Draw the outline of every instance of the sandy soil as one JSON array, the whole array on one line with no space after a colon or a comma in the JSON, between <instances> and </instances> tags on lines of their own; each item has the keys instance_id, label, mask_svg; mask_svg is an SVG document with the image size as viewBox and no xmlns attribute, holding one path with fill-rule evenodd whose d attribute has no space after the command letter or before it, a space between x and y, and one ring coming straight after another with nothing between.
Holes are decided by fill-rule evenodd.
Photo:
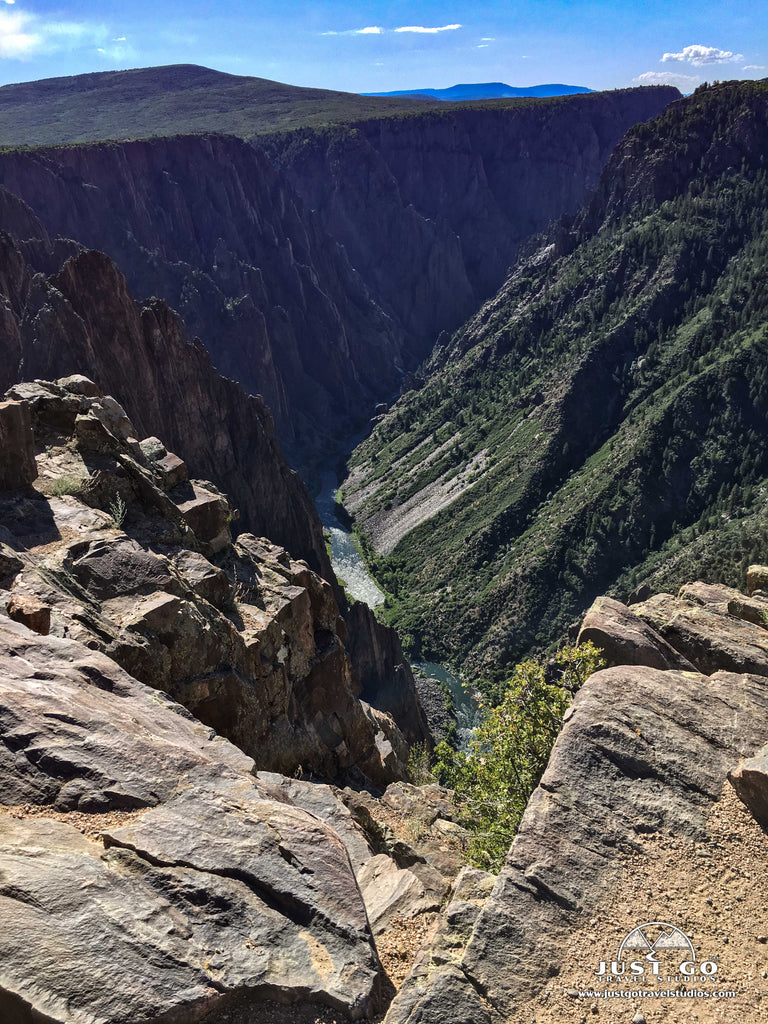
<instances>
[{"instance_id":1,"label":"sandy soil","mask_svg":"<svg viewBox=\"0 0 768 1024\"><path fill-rule=\"evenodd\" d=\"M563 949L560 972L537 998L526 1004L511 1017L509 1024L585 1024L592 1021L608 1024L683 1024L694 1020L706 1024L757 1024L768 1019L768 839L726 782L720 802L712 810L709 821L710 841L698 844L662 836L649 837L642 852L626 861L621 883ZM679 975L680 952L656 953L661 962L659 977L654 979L649 966L641 982L630 975L609 981L596 975L600 962L616 960L622 939L636 926L657 920L678 927L693 943L697 965L710 960L718 969L708 981L698 973L689 979ZM645 996L603 996L604 991L655 992ZM660 995L664 992L689 990L711 995ZM644 954L635 952L624 957L628 964ZM736 993L731 996L715 996L722 991Z\"/></svg>"}]
</instances>

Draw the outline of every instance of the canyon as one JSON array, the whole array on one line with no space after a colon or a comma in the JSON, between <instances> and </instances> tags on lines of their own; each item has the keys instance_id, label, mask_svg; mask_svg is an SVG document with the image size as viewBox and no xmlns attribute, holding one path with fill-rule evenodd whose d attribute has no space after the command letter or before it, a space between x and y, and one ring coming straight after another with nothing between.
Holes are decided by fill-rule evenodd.
<instances>
[{"instance_id":1,"label":"canyon","mask_svg":"<svg viewBox=\"0 0 768 1024\"><path fill-rule=\"evenodd\" d=\"M26 123L48 146L0 150L0 823L0 1014L12 1024L327 1024L341 1020L416 1024L570 1021L592 969L654 905L719 960L717 983L740 989L730 1007L751 1024L763 995L768 723L768 569L765 562L765 251L766 84L720 83L683 100L669 87L457 105L321 94L181 65L0 89L0 133ZM434 740L406 652L452 661L492 705L519 657L548 654L563 636L596 642L609 662L577 692L499 876L467 865L471 822L428 768ZM372 427L349 460L342 495L363 552L386 596L378 616L337 581L307 482L314 491ZM689 893L669 881L676 862L701 863L707 882ZM750 961L740 974L728 942L740 904ZM719 1019L715 1000L697 1007L702 1021Z\"/></svg>"}]
</instances>

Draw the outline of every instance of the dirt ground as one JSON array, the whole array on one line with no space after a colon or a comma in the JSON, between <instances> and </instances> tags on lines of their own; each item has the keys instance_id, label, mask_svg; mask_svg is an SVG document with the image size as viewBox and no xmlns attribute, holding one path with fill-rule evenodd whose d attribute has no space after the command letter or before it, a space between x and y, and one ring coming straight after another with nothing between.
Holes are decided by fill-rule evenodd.
<instances>
[{"instance_id":1,"label":"dirt ground","mask_svg":"<svg viewBox=\"0 0 768 1024\"><path fill-rule=\"evenodd\" d=\"M619 885L563 948L561 971L538 997L512 1015L509 1024L632 1024L686 1024L694 1020L706 1024L757 1024L768 1018L768 839L727 782L720 801L714 806L709 819L710 841L698 844L662 836L648 837L643 852L628 859ZM680 975L679 964L690 955L677 950L655 951L660 962L656 979L641 949L624 955L626 975L610 980L595 973L604 960L609 972L623 940L632 929L649 922L662 922L680 929L693 943L697 968L690 979ZM640 981L630 973L629 963L640 959L647 970ZM717 965L716 973L707 979L698 970L707 961ZM678 991L705 993L709 995L661 994ZM602 994L625 991L630 997ZM655 995L631 995L640 991Z\"/></svg>"}]
</instances>

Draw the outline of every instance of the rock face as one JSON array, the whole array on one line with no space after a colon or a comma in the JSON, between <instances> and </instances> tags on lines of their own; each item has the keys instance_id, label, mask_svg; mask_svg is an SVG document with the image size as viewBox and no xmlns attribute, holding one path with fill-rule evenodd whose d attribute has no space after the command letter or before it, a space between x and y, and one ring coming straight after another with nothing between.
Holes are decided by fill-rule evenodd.
<instances>
[{"instance_id":1,"label":"rock face","mask_svg":"<svg viewBox=\"0 0 768 1024\"><path fill-rule=\"evenodd\" d=\"M335 586L317 512L299 476L288 467L275 436L271 415L260 398L246 395L238 385L216 373L202 345L188 338L184 323L163 303L155 300L141 310L133 301L124 278L112 261L101 253L83 251L71 243L51 243L42 225L21 201L0 188L0 222L15 233L15 240L0 235L0 292L5 296L4 329L0 335L0 387L7 388L19 379L67 375L69 392L100 388L78 375L84 370L134 412L136 434L148 436L145 454L166 487L182 484L188 475L213 481L234 500L239 516L232 524L285 547ZM352 636L355 671L364 676L366 692L394 695L388 706L413 738L423 743L428 735L423 729L408 665L393 634L363 612L362 637ZM92 419L75 426L81 432L99 427ZM23 459L24 446L13 441L14 459ZM169 454L159 436L183 458ZM393 688L393 679L405 689L399 696ZM195 499L196 515L204 507Z\"/></svg>"},{"instance_id":2,"label":"rock face","mask_svg":"<svg viewBox=\"0 0 768 1024\"><path fill-rule=\"evenodd\" d=\"M137 679L167 692L257 760L259 768L291 773L297 769L334 779L354 769L379 786L403 776L408 745L390 717L358 700L359 686L346 648L347 632L330 585L276 544L247 533L232 542L229 526L233 513L227 498L208 481L178 480L182 463L154 438L138 442L139 432L118 403L80 376L51 383L16 384L9 394L31 417L40 476L34 489L0 492L2 539L13 554L7 561L12 573L2 608L37 631L77 640L87 647L103 651Z\"/></svg>"},{"instance_id":3,"label":"rock face","mask_svg":"<svg viewBox=\"0 0 768 1024\"><path fill-rule=\"evenodd\" d=\"M330 132L302 131L275 137L264 146L309 208L315 210L325 231L344 245L352 263L378 298L405 328L414 354L423 359L440 330L453 331L501 284L522 240L544 229L550 221L577 210L596 183L609 154L631 125L652 118L677 96L675 89L625 90L594 97L570 97L565 101L513 108L428 111L416 117L378 119L356 124L353 131Z\"/></svg>"},{"instance_id":4,"label":"rock face","mask_svg":"<svg viewBox=\"0 0 768 1024\"><path fill-rule=\"evenodd\" d=\"M252 776L253 762L165 696L133 680L111 660L70 640L40 637L0 615L0 786L7 806L0 806L0 862L3 927L0 931L0 1017L18 1024L44 1019L69 1024L115 1024L127 1020L188 1021L216 1011L235 996L245 1000L250 1022L271 1019L265 1000L330 1006L354 1020L376 1009L379 967L363 904L341 839L316 816L294 805L285 792Z\"/></svg>"},{"instance_id":5,"label":"rock face","mask_svg":"<svg viewBox=\"0 0 768 1024\"><path fill-rule=\"evenodd\" d=\"M159 295L183 315L191 330L202 338L219 370L267 400L284 443L306 455L329 433L348 437L365 423L376 405L398 389L403 372L419 363L440 330L455 328L502 279L522 239L554 218L579 206L617 141L632 124L655 115L678 94L662 87L548 101L523 110L461 111L361 123L329 133L297 134L251 145L234 137L198 136L1 154L0 182L27 202L50 232L107 252L119 264L137 296Z\"/></svg>"},{"instance_id":6,"label":"rock face","mask_svg":"<svg viewBox=\"0 0 768 1024\"><path fill-rule=\"evenodd\" d=\"M0 196L0 223L15 227L17 241L0 236L0 288L5 298L5 328L0 336L0 384L5 390L20 379L49 379L84 372L133 411L138 433L160 437L185 460L191 475L216 480L240 508L242 527L284 545L328 578L332 576L314 506L298 476L290 470L277 443L270 413L260 399L246 395L238 385L217 375L203 346L189 339L183 321L158 300L143 308L135 305L124 278L112 261L101 253L82 251L72 246L63 254L47 242L46 232L18 200L4 192ZM52 265L57 271L47 278L34 273ZM60 260L71 257L59 270Z\"/></svg>"},{"instance_id":7,"label":"rock face","mask_svg":"<svg viewBox=\"0 0 768 1024\"><path fill-rule=\"evenodd\" d=\"M396 391L403 345L400 329L382 312L336 242L323 234L263 153L235 137L196 137L58 149L25 156L17 152L0 170L0 182L30 205L49 231L107 253L119 264L134 293L144 299L159 295L183 316L191 331L203 339L218 371L239 381L246 391L263 396L275 419L281 440L293 448L318 448L329 432L345 438L367 420L378 396ZM168 433L152 431L175 445Z\"/></svg>"},{"instance_id":8,"label":"rock face","mask_svg":"<svg viewBox=\"0 0 768 1024\"><path fill-rule=\"evenodd\" d=\"M720 798L727 777L760 823L768 821L766 754L768 734L768 682L759 651L768 638L768 631L729 612L751 601L731 588L695 583L683 587L678 598L662 594L630 609L603 598L586 617L581 635L603 640L613 662L625 654L631 663L606 669L591 676L576 696L540 784L532 796L503 869L482 908L472 911L464 937L447 953L442 935L448 931L448 914L443 917L439 934L419 957L386 1017L387 1024L437 1024L446 1020L490 1024L506 1020L525 1003L542 993L569 937L584 926L600 902L610 898L628 856L641 849L644 837L655 834L699 842L707 840L707 814ZM638 663L641 658L672 660L683 652L699 667L696 671L654 668ZM651 621L662 636L643 627Z\"/></svg>"}]
</instances>

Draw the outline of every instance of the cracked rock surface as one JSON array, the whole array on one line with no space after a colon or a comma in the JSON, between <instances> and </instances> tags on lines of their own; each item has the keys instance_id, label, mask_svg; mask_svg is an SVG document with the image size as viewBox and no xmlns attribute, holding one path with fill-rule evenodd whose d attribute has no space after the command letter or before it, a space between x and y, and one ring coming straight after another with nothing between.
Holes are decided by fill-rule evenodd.
<instances>
[{"instance_id":1,"label":"cracked rock surface","mask_svg":"<svg viewBox=\"0 0 768 1024\"><path fill-rule=\"evenodd\" d=\"M0 786L6 806L0 807L0 1020L21 1024L41 1019L71 1024L196 1020L232 997L249 1000L249 1020L257 1022L265 999L298 1004L323 1004L357 1020L375 1009L380 970L365 911L345 848L337 834L315 815L293 805L285 791L252 775L253 761L169 699L133 679L109 659L71 640L40 636L2 616L0 620ZM90 838L68 823L14 814L10 804L54 804L63 812L73 806L102 812L130 808L135 812Z\"/></svg>"}]
</instances>

